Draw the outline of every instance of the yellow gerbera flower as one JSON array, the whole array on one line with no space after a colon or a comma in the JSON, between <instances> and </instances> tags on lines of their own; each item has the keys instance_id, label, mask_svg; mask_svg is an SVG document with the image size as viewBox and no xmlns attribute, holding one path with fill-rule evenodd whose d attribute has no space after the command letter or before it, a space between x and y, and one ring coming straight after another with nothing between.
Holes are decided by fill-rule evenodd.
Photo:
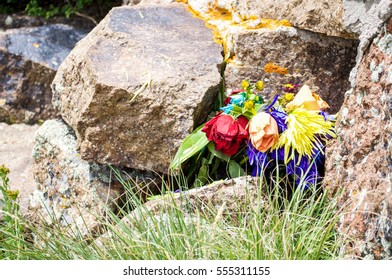
<instances>
[{"instance_id":1,"label":"yellow gerbera flower","mask_svg":"<svg viewBox=\"0 0 392 280\"><path fill-rule=\"evenodd\" d=\"M264 84L263 81L257 81L255 85L256 89L260 91L264 88Z\"/></svg>"},{"instance_id":2,"label":"yellow gerbera flower","mask_svg":"<svg viewBox=\"0 0 392 280\"><path fill-rule=\"evenodd\" d=\"M285 101L292 101L294 98L294 94L292 93L286 93L284 96Z\"/></svg>"},{"instance_id":3,"label":"yellow gerbera flower","mask_svg":"<svg viewBox=\"0 0 392 280\"><path fill-rule=\"evenodd\" d=\"M248 80L243 80L241 84L242 88L245 90L247 90L249 88L250 84Z\"/></svg>"},{"instance_id":4,"label":"yellow gerbera flower","mask_svg":"<svg viewBox=\"0 0 392 280\"><path fill-rule=\"evenodd\" d=\"M254 102L252 100L248 100L244 103L244 107L245 109L250 111L254 109Z\"/></svg>"},{"instance_id":5,"label":"yellow gerbera flower","mask_svg":"<svg viewBox=\"0 0 392 280\"><path fill-rule=\"evenodd\" d=\"M301 107L295 109L290 113L288 114L287 121L287 129L281 134L277 143L271 148L274 149L284 147L285 151L285 163L288 163L294 156L295 150L299 156L298 160L299 162L304 155L312 157L314 147L321 148L322 144L320 140L321 136L325 139L328 135L332 137L336 137L334 130L334 123L330 121L325 121L322 115L315 111L309 111Z\"/></svg>"}]
</instances>

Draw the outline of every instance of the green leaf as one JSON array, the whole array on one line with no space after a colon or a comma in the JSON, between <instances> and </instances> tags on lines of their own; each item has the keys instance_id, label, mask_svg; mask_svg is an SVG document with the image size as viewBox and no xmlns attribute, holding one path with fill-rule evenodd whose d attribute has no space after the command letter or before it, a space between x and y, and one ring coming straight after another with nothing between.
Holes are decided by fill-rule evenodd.
<instances>
[{"instance_id":1,"label":"green leaf","mask_svg":"<svg viewBox=\"0 0 392 280\"><path fill-rule=\"evenodd\" d=\"M171 163L169 168L173 170L178 170L181 165L184 162L188 159L193 156L207 145L209 141L207 138L205 133L200 130L204 127L204 123L203 125L199 127L186 137L177 152L174 158Z\"/></svg>"},{"instance_id":2,"label":"green leaf","mask_svg":"<svg viewBox=\"0 0 392 280\"><path fill-rule=\"evenodd\" d=\"M215 144L212 142L210 142L207 146L209 151L215 156L227 162L230 160L230 156L227 155L221 152L216 150L215 148Z\"/></svg>"},{"instance_id":3,"label":"green leaf","mask_svg":"<svg viewBox=\"0 0 392 280\"><path fill-rule=\"evenodd\" d=\"M208 182L209 174L209 166L208 162L204 157L202 160L202 164L199 170L199 172L195 181L193 185L193 187L197 187L195 188L201 187L207 183Z\"/></svg>"},{"instance_id":4,"label":"green leaf","mask_svg":"<svg viewBox=\"0 0 392 280\"><path fill-rule=\"evenodd\" d=\"M234 178L242 176L246 173L245 172L238 163L232 160L230 161L229 162L229 173L232 178Z\"/></svg>"}]
</instances>

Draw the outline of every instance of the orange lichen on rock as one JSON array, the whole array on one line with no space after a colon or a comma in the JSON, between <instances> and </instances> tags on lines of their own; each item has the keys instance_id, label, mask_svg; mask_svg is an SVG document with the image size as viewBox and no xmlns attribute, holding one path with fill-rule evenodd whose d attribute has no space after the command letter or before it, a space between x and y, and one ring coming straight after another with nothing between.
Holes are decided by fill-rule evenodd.
<instances>
[{"instance_id":1,"label":"orange lichen on rock","mask_svg":"<svg viewBox=\"0 0 392 280\"><path fill-rule=\"evenodd\" d=\"M276 73L282 75L287 75L289 72L286 68L278 66L273 63L269 63L265 65L264 70L267 73Z\"/></svg>"}]
</instances>

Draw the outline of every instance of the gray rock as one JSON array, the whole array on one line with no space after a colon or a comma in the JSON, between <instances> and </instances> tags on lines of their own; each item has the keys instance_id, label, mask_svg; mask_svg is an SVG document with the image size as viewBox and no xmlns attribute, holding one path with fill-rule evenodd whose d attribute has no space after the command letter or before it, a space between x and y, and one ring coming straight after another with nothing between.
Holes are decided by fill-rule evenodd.
<instances>
[{"instance_id":1,"label":"gray rock","mask_svg":"<svg viewBox=\"0 0 392 280\"><path fill-rule=\"evenodd\" d=\"M57 112L53 108L51 102L52 94L50 86L58 67L78 41L85 36L85 33L74 29L66 25L57 24L31 28L11 29L0 33L0 121L33 123L40 119L47 119L57 116Z\"/></svg>"},{"instance_id":2,"label":"gray rock","mask_svg":"<svg viewBox=\"0 0 392 280\"><path fill-rule=\"evenodd\" d=\"M9 29L13 29L27 27L34 27L42 25L46 24L43 20L43 18L24 15L20 15L14 14L11 15L7 14L0 14L0 31Z\"/></svg>"},{"instance_id":3,"label":"gray rock","mask_svg":"<svg viewBox=\"0 0 392 280\"><path fill-rule=\"evenodd\" d=\"M392 15L392 1L390 0L367 1L345 0L344 5L345 10L344 17L344 28L349 31L358 35L360 42L358 48L356 63L350 74L350 81L353 88L355 86L359 65L360 65L365 52L371 44L373 39L377 36L385 26L385 24Z\"/></svg>"},{"instance_id":4,"label":"gray rock","mask_svg":"<svg viewBox=\"0 0 392 280\"><path fill-rule=\"evenodd\" d=\"M257 16L263 18L269 18L279 20L286 19L296 27L301 29L333 36L343 37L348 38L355 36L346 31L343 25L343 16L344 12L343 5L343 0L316 1L312 0L268 0L258 1L254 0L244 1L236 1L232 1L234 9L243 17Z\"/></svg>"},{"instance_id":5,"label":"gray rock","mask_svg":"<svg viewBox=\"0 0 392 280\"><path fill-rule=\"evenodd\" d=\"M359 67L355 87L348 93L336 123L338 138L332 141L327 148L326 157L326 176L324 182L327 188L334 192L343 192L343 196L340 202L343 214L340 220L340 231L351 240L345 248L347 258L382 259L392 259L392 224L391 220L392 210L392 117L392 94L389 78L392 67L392 57L382 41L388 41L392 33L392 18L385 23L386 27L372 42L362 59Z\"/></svg>"},{"instance_id":6,"label":"gray rock","mask_svg":"<svg viewBox=\"0 0 392 280\"><path fill-rule=\"evenodd\" d=\"M211 31L205 27L204 22L195 18L181 4L171 4L166 6L142 5L114 8L98 26L85 38L76 47L60 67L52 85L54 93L53 102L60 111L64 120L75 130L82 158L86 160L123 166L143 170L150 170L166 173L171 160L182 141L196 126L206 119L221 83L220 66L222 59L220 46L213 42Z\"/></svg>"},{"instance_id":7,"label":"gray rock","mask_svg":"<svg viewBox=\"0 0 392 280\"><path fill-rule=\"evenodd\" d=\"M65 228L69 228L74 232L78 232L82 235L86 235L98 229L103 214L109 209L114 211L119 203L123 189L121 185L113 181L109 168L82 160L76 150L77 143L73 132L62 120L48 120L36 131L34 147L32 154L34 161L34 178L36 182L36 188L32 194L28 216L38 224L42 223L41 216L49 224L58 223Z\"/></svg>"},{"instance_id":8,"label":"gray rock","mask_svg":"<svg viewBox=\"0 0 392 280\"><path fill-rule=\"evenodd\" d=\"M185 222L193 223L197 214L213 219L221 219L232 216L233 213L252 211L268 207L268 199L263 195L260 180L254 177L247 176L245 177L240 177L230 180L218 181L203 187L177 193L167 194L158 199L152 200L139 207L123 218L117 226L119 230L125 227L132 228L139 224L150 223L154 231L154 220L164 219L172 209L178 209L185 215ZM96 245L101 246L105 243L116 238L116 236L106 233L95 240ZM215 216L218 212L219 217ZM168 219L167 222L173 222ZM160 221L165 222L165 220Z\"/></svg>"},{"instance_id":9,"label":"gray rock","mask_svg":"<svg viewBox=\"0 0 392 280\"><path fill-rule=\"evenodd\" d=\"M233 44L231 51L233 59L228 62L225 72L225 84L231 88L239 88L243 79L249 79L253 81L264 80L265 87L264 92L270 95L280 93L284 84L289 83L309 84L331 107L329 111L335 113L340 109L344 99L344 93L349 89L350 85L348 81L349 71L355 65L356 45L357 41L327 36L290 27L280 27L275 29L262 28L253 30L237 30L229 36ZM287 74L269 73L265 72L265 65L271 62L276 65L287 69Z\"/></svg>"}]
</instances>

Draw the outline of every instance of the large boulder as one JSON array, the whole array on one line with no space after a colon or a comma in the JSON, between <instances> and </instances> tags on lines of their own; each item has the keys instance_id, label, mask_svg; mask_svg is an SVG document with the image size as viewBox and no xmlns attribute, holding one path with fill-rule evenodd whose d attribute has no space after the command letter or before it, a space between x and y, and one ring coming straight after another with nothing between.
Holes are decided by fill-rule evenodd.
<instances>
[{"instance_id":1,"label":"large boulder","mask_svg":"<svg viewBox=\"0 0 392 280\"><path fill-rule=\"evenodd\" d=\"M69 53L74 46L86 33L75 29L70 26L59 24L35 27L15 29L9 29L0 33L0 121L33 123L41 119L54 118L57 114L51 103L52 94L50 86L58 67Z\"/></svg>"},{"instance_id":2,"label":"large boulder","mask_svg":"<svg viewBox=\"0 0 392 280\"><path fill-rule=\"evenodd\" d=\"M222 62L221 47L213 42L212 33L201 20L194 18L181 4L160 5L139 5L132 7L124 7L114 8L98 26L85 38L76 47L60 67L52 85L54 93L53 102L60 111L64 120L75 130L82 158L88 161L113 164L143 170L152 170L162 173L167 173L170 162L184 138L198 125L206 119L221 84L220 66Z\"/></svg>"},{"instance_id":3,"label":"large boulder","mask_svg":"<svg viewBox=\"0 0 392 280\"><path fill-rule=\"evenodd\" d=\"M36 133L34 147L32 152L34 163L34 178L36 182L36 187L31 196L30 209L27 215L38 222L42 222L41 216L49 224L57 223L65 228L69 228L74 232L79 232L82 236L98 230L102 215L109 209L114 212L120 203L120 197L123 192L123 188L119 183L114 181L114 177L109 168L82 160L77 152L77 142L73 131L60 119L46 121Z\"/></svg>"},{"instance_id":4,"label":"large boulder","mask_svg":"<svg viewBox=\"0 0 392 280\"><path fill-rule=\"evenodd\" d=\"M178 2L186 2L189 6L196 14L205 18L207 14L213 12L215 17L219 14L225 18L229 17L239 23L254 19L263 19L288 20L293 26L303 30L307 30L332 36L347 38L359 38L362 33L372 32L372 27L378 25L380 20L384 23L387 18L383 17L386 10L390 9L392 4L390 0L369 1L347 0L333 0L325 1L303 0L265 0L261 1L255 0L242 1L230 0L188 0ZM158 2L166 0L125 0L124 3L135 4L149 2ZM165 2L174 2L169 0Z\"/></svg>"},{"instance_id":5,"label":"large boulder","mask_svg":"<svg viewBox=\"0 0 392 280\"><path fill-rule=\"evenodd\" d=\"M341 221L341 230L353 240L347 246L347 255L350 257L372 259L390 259L392 255L392 223L391 219L392 211L392 138L392 39L392 19L390 19L368 48L360 62L354 88L346 93L346 97L336 125L338 137L327 149L327 168L325 185L335 191L343 190L344 196L341 202L344 215Z\"/></svg>"},{"instance_id":6,"label":"large boulder","mask_svg":"<svg viewBox=\"0 0 392 280\"><path fill-rule=\"evenodd\" d=\"M277 28L260 28L251 30L245 29L240 30L236 29L228 37L232 43L230 58L225 71L225 82L228 87L237 88L241 85L241 81L247 78L254 81L265 80L265 92L271 94L279 93L285 83L309 84L331 107L330 112L337 112L342 105L345 91L349 89L349 72L355 64L356 49L357 41L332 37L290 27L281 26ZM282 73L270 72L265 67L271 63L286 70Z\"/></svg>"},{"instance_id":7,"label":"large boulder","mask_svg":"<svg viewBox=\"0 0 392 280\"><path fill-rule=\"evenodd\" d=\"M290 83L308 84L329 103L331 107L330 112L336 113L343 103L344 93L350 86L348 81L350 70L355 66L356 48L359 41L352 39L346 39L325 35L338 35L346 34L343 30L341 18L335 18L335 10L339 9L339 15L342 17L343 1L333 1L329 4L310 1L241 1L225 0L221 1L205 0L188 0L187 5L188 9L195 17L203 19L214 32L214 40L223 45L227 65L224 73L225 83L228 88L239 88L243 79L249 79L253 81L265 80L265 93L271 95L281 91L283 84ZM285 70L288 74L269 73L265 71L265 66L271 63ZM144 0L140 3L151 2L159 2L159 0ZM134 5L141 1L131 1L130 5ZM336 30L339 25L341 31ZM300 29L307 29L313 32Z\"/></svg>"}]
</instances>

